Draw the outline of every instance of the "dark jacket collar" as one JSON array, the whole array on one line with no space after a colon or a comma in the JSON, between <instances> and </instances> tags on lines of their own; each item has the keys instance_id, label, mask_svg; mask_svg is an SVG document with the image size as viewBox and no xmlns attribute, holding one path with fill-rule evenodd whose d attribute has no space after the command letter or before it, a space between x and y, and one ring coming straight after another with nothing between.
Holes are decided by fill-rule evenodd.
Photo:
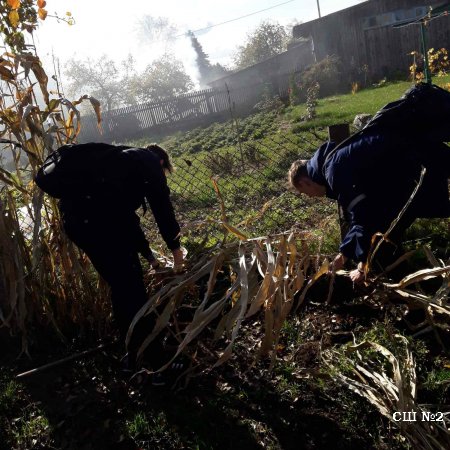
<instances>
[{"instance_id":1,"label":"dark jacket collar","mask_svg":"<svg viewBox=\"0 0 450 450\"><path fill-rule=\"evenodd\" d=\"M306 167L307 172L311 180L321 185L325 186L327 191L326 193L327 197L331 198L335 198L334 192L332 192L324 174L324 167L323 167L327 157L333 150L336 146L335 142L328 141L319 147L311 159L307 162Z\"/></svg>"}]
</instances>

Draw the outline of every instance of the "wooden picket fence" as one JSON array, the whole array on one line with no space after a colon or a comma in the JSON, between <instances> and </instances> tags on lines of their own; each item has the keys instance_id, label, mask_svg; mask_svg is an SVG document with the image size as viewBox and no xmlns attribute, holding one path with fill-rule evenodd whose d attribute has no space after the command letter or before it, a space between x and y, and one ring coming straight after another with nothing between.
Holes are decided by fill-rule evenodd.
<instances>
[{"instance_id":1,"label":"wooden picket fence","mask_svg":"<svg viewBox=\"0 0 450 450\"><path fill-rule=\"evenodd\" d=\"M79 136L78 142L123 142L127 140L148 135L160 135L168 132L185 131L199 126L212 124L214 121L227 119L233 114L243 115L251 113L254 106L261 98L263 92L267 88L267 84L257 84L251 87L247 86L234 89L222 88L224 89L207 89L167 98L148 103L129 106L102 113L102 132L98 131L96 117L92 115L82 117L82 131ZM288 75L279 80L276 93L282 98L288 95L289 84Z\"/></svg>"}]
</instances>

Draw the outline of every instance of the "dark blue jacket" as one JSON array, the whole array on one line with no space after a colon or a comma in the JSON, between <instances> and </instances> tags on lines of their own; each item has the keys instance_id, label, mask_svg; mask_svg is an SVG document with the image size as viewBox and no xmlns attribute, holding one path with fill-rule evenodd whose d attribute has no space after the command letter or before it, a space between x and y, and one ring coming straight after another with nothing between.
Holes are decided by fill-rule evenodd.
<instances>
[{"instance_id":1,"label":"dark blue jacket","mask_svg":"<svg viewBox=\"0 0 450 450\"><path fill-rule=\"evenodd\" d=\"M138 191L143 193L151 209L160 232L169 249L173 250L180 247L180 241L179 236L180 228L175 216L174 210L170 198L170 192L165 175L158 158L154 153L146 148L131 148L123 153L134 162L131 165L135 172L131 172L133 178L140 181L137 185ZM132 185L132 179L129 184ZM143 182L143 186L139 183Z\"/></svg>"},{"instance_id":2,"label":"dark blue jacket","mask_svg":"<svg viewBox=\"0 0 450 450\"><path fill-rule=\"evenodd\" d=\"M116 229L117 239L126 240L130 248L147 257L151 254L149 244L140 225L140 220L135 212L143 203L145 197L151 209L160 232L169 249L173 250L180 247L179 234L180 230L170 198L170 192L164 172L156 155L146 148L129 148L120 154L120 167L125 176L120 185L112 187L107 191L77 198L65 199L61 200L60 207L64 223L78 224L79 234L90 234L101 233L107 226L109 230Z\"/></svg>"},{"instance_id":3,"label":"dark blue jacket","mask_svg":"<svg viewBox=\"0 0 450 450\"><path fill-rule=\"evenodd\" d=\"M371 131L345 143L336 150L334 142L327 142L321 146L307 164L308 175L315 182L325 186L327 190L327 197L337 200L344 210L350 222L350 227L340 246L340 253L358 262L366 260L370 249L372 236L378 232L385 233L393 220L397 217L411 195L420 177L421 167L425 166L427 170L422 186L404 215L403 226L409 226L416 217L450 217L450 208L448 188L448 178L450 174L450 149L444 144L428 144L417 142L408 142L398 136L383 134Z\"/></svg>"}]
</instances>

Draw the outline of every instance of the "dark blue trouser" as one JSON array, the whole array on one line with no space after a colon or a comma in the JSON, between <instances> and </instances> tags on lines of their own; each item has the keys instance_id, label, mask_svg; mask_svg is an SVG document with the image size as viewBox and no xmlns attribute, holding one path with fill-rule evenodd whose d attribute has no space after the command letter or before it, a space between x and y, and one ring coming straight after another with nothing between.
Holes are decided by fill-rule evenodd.
<instances>
[{"instance_id":1,"label":"dark blue trouser","mask_svg":"<svg viewBox=\"0 0 450 450\"><path fill-rule=\"evenodd\" d=\"M115 320L123 337L125 337L129 325L136 313L146 303L146 293L143 281L143 274L137 251L130 247L126 237L126 230L119 230L107 223L102 230L88 219L81 219L65 216L63 222L67 236L80 248L87 254L95 268L103 279L107 282L111 289L111 298Z\"/></svg>"},{"instance_id":2,"label":"dark blue trouser","mask_svg":"<svg viewBox=\"0 0 450 450\"><path fill-rule=\"evenodd\" d=\"M95 219L88 219L69 214L63 212L63 223L67 236L80 248L85 252L100 275L109 285L111 289L111 296L114 318L119 329L121 337L125 339L130 324L135 315L147 300L146 290L144 285L142 269L138 254L128 236L128 231L124 225L104 220L100 222ZM129 348L130 353L136 352L140 344L153 328L155 321L155 316L151 315L137 323ZM163 356L163 350L161 342L156 339L146 353L154 360L159 361Z\"/></svg>"}]
</instances>

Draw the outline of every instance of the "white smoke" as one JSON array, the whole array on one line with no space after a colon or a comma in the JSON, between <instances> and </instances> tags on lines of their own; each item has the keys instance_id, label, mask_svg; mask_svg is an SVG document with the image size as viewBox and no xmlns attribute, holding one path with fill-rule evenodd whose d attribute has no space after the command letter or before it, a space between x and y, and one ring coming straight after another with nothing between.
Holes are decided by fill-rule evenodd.
<instances>
[{"instance_id":1,"label":"white smoke","mask_svg":"<svg viewBox=\"0 0 450 450\"><path fill-rule=\"evenodd\" d=\"M196 60L197 55L191 44L190 38L186 35L181 38L177 39L174 44L174 55L182 62L187 73L193 81L195 85L195 89L199 89L200 85L200 75L198 67Z\"/></svg>"},{"instance_id":2,"label":"white smoke","mask_svg":"<svg viewBox=\"0 0 450 450\"><path fill-rule=\"evenodd\" d=\"M194 83L196 90L200 85L200 76L196 60L196 54L187 35L183 34L182 27L173 23L166 17L154 17L146 15L139 21L136 32L140 43L145 50L146 58L138 58L138 69L142 69L149 65L153 61L160 58L163 54L173 54L175 58L182 62L185 70Z\"/></svg>"}]
</instances>

